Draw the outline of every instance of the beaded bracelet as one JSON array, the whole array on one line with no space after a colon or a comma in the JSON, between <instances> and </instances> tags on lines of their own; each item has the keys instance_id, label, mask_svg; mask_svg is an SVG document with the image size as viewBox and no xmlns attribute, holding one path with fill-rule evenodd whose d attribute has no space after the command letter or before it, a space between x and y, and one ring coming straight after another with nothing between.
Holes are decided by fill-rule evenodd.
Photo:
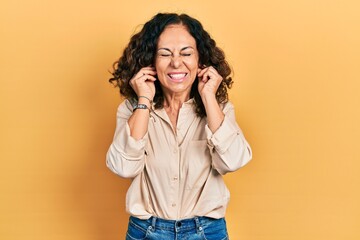
<instances>
[{"instance_id":1,"label":"beaded bracelet","mask_svg":"<svg viewBox=\"0 0 360 240\"><path fill-rule=\"evenodd\" d=\"M147 99L150 103L151 105L152 103L152 99L151 101L148 97L144 96L138 96L138 98L143 98Z\"/></svg>"}]
</instances>

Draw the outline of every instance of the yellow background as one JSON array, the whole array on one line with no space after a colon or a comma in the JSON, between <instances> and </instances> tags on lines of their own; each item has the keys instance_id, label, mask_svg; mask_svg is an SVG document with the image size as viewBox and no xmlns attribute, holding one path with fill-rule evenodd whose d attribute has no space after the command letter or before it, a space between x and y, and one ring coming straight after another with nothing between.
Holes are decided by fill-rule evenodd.
<instances>
[{"instance_id":1,"label":"yellow background","mask_svg":"<svg viewBox=\"0 0 360 240\"><path fill-rule=\"evenodd\" d=\"M253 149L254 158L250 164L237 172L225 176L232 197L227 214L229 232L232 240L360 240L360 36L359 1L339 0L273 0L231 1L165 0L141 1L101 0L23 1L2 0L0 10L0 78L0 153L1 163L0 186L0 239L9 240L27 239L32 240L108 240L123 239L126 230L125 195L129 182L114 175L105 166L105 154L114 134L116 108L121 101L117 91L107 82L112 64L120 55L130 37L139 26L159 11L185 12L199 19L224 50L234 70L235 83L230 96L236 107L237 119Z\"/></svg>"}]
</instances>

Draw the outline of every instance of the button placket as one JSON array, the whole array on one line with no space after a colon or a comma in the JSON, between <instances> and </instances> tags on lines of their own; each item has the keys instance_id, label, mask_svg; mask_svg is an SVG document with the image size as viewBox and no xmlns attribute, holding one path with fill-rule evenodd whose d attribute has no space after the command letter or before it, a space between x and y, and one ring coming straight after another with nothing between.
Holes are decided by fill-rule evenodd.
<instances>
[{"instance_id":1,"label":"button placket","mask_svg":"<svg viewBox=\"0 0 360 240\"><path fill-rule=\"evenodd\" d=\"M180 151L176 135L174 135L174 140L172 144L173 144L169 149L171 154L172 152L174 155L172 163L172 174L171 178L173 193L170 199L170 205L171 211L175 214L173 215L178 215L178 211L179 211L178 207L179 187L179 174L180 168L179 170L180 155Z\"/></svg>"}]
</instances>

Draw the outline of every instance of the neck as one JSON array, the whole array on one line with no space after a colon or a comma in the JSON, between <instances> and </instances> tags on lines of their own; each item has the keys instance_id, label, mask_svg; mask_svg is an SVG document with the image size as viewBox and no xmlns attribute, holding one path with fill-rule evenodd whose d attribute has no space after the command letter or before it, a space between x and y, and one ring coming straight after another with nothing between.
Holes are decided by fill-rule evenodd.
<instances>
[{"instance_id":1,"label":"neck","mask_svg":"<svg viewBox=\"0 0 360 240\"><path fill-rule=\"evenodd\" d=\"M172 110L172 111L176 110L177 111L181 108L182 104L190 99L190 92L185 94L184 93L180 94L173 93L171 94L164 94L164 107Z\"/></svg>"}]
</instances>

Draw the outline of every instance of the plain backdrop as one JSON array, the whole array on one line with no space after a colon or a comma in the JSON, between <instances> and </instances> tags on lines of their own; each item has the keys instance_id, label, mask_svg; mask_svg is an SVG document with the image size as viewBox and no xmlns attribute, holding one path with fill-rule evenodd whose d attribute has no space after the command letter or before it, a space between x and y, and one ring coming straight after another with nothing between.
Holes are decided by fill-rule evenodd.
<instances>
[{"instance_id":1,"label":"plain backdrop","mask_svg":"<svg viewBox=\"0 0 360 240\"><path fill-rule=\"evenodd\" d=\"M111 173L105 166L105 155L113 136L117 106L122 101L117 90L108 83L113 62L118 59L131 36L148 20L158 12L185 12L199 19L224 51L234 71L234 83L229 97L236 107L237 120L253 149L253 159L248 165L236 172L224 176L232 196L226 216L231 240L356 240L360 239L360 57L360 34L359 1L353 0L255 0L249 1L155 0L151 1L95 0L64 0L60 1L28 0L2 0L0 5L0 172L0 240L107 240L124 239L128 217L125 211L125 195L130 182Z\"/></svg>"}]
</instances>

